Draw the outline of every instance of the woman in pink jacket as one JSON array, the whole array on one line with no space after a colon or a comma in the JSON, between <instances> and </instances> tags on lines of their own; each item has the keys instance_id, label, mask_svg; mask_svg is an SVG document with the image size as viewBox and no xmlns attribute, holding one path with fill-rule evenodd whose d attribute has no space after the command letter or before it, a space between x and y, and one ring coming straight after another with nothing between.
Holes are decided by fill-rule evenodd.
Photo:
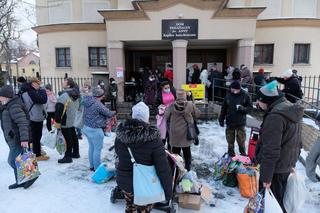
<instances>
[{"instance_id":1,"label":"woman in pink jacket","mask_svg":"<svg viewBox=\"0 0 320 213\"><path fill-rule=\"evenodd\" d=\"M46 92L48 99L47 98L46 110L47 112L46 125L49 132L52 130L52 119L54 119L55 110L55 106L57 102L57 100L56 96L52 90L52 86L49 84L48 84L44 87L46 88Z\"/></svg>"}]
</instances>

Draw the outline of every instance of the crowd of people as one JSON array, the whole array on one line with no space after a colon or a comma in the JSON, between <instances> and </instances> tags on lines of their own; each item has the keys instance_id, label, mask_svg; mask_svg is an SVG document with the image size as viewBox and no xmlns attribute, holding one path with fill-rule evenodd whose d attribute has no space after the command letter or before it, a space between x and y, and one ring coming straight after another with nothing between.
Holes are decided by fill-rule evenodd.
<instances>
[{"instance_id":1,"label":"crowd of people","mask_svg":"<svg viewBox=\"0 0 320 213\"><path fill-rule=\"evenodd\" d=\"M204 83L208 88L217 86L218 90L213 91L223 98L221 112L218 120L221 127L226 126L226 140L228 144L228 155L232 157L236 155L235 148L235 141L237 141L240 155L246 156L246 116L253 108L252 101L248 91L252 90L251 86L253 81L259 86L256 90L257 108L265 113L260 132L260 140L257 147L257 160L260 165L260 187L271 189L284 211L283 198L289 174L297 162L301 147L301 123L304 110L300 104L296 103L298 98L302 97L300 79L293 70L286 70L282 78L273 78L265 76L263 68L259 70L259 75L253 79L252 72L244 64L239 68L228 67L225 77L215 66L209 73L206 69L201 71L194 65L194 71L190 80L194 83ZM48 131L55 129L61 131L66 141L66 151L63 158L58 160L59 164L72 163L74 158L80 158L79 145L79 134L83 133L87 139L89 147L88 151L89 165L88 170L96 171L101 162L101 153L107 122L111 119L115 119L116 113L117 87L115 79L110 78L109 94L112 108L108 109L104 103L105 95L104 84L99 83L97 88L86 81L81 89L72 78L66 78L63 83L63 89L57 96L53 93L51 84L42 87L39 78L31 78L27 81L19 79L19 91L15 95L12 86L3 86L0 90L0 98L1 106L0 111L1 125L6 140L10 149L8 160L9 165L13 168L16 179L17 175L15 160L18 155L32 144L32 149L38 161L45 161L50 159L41 146L41 140L44 120ZM139 206L134 203L133 177L134 163L154 166L165 193L166 200L170 200L172 196L172 174L165 150L183 156L186 171L192 170L192 157L191 146L199 144L197 121L200 115L200 111L193 102L192 93L173 88L174 71L170 65L163 75L158 72L153 73L149 69L145 76L145 94L144 101L140 101L132 107L132 118L121 123L116 130L115 149L118 158L116 182L124 194L126 202L126 212L150 212L154 204ZM316 181L315 169L319 161L319 142L315 146L316 151L312 152L307 160L307 173L311 180ZM35 179L22 184L14 183L8 189L13 189L21 187L28 188L34 183ZM152 125L150 121L150 111L153 107L157 109L156 125ZM83 116L83 127L75 126L75 121L79 115ZM221 86L227 86L226 96L222 97L223 93ZM284 84L284 89L280 91L277 82ZM222 77L227 81L220 84ZM320 123L320 114L317 119Z\"/></svg>"}]
</instances>

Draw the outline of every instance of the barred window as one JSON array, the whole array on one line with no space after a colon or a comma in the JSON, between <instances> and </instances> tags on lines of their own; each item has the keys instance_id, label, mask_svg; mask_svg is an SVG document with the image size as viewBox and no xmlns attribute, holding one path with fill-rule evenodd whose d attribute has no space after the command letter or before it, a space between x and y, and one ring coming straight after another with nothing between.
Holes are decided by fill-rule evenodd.
<instances>
[{"instance_id":1,"label":"barred window","mask_svg":"<svg viewBox=\"0 0 320 213\"><path fill-rule=\"evenodd\" d=\"M294 49L294 64L309 64L310 52L310 44L303 44L299 43L301 44L295 44Z\"/></svg>"},{"instance_id":2,"label":"barred window","mask_svg":"<svg viewBox=\"0 0 320 213\"><path fill-rule=\"evenodd\" d=\"M104 47L89 47L89 65L90 67L95 66L101 66L103 67L107 65L107 57L106 48Z\"/></svg>"},{"instance_id":3,"label":"barred window","mask_svg":"<svg viewBox=\"0 0 320 213\"><path fill-rule=\"evenodd\" d=\"M273 64L274 46L274 44L257 44L259 45L255 45L254 54L254 63L255 65L266 64Z\"/></svg>"},{"instance_id":4,"label":"barred window","mask_svg":"<svg viewBox=\"0 0 320 213\"><path fill-rule=\"evenodd\" d=\"M70 48L56 48L56 67L71 67L71 61Z\"/></svg>"}]
</instances>

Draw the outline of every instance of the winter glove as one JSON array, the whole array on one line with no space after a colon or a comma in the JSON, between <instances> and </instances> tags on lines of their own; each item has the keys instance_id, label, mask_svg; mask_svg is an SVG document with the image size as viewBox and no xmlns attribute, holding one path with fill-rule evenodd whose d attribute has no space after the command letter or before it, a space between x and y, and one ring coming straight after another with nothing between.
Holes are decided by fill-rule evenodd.
<instances>
[{"instance_id":1,"label":"winter glove","mask_svg":"<svg viewBox=\"0 0 320 213\"><path fill-rule=\"evenodd\" d=\"M219 125L222 127L224 127L224 121L219 121Z\"/></svg>"},{"instance_id":2,"label":"winter glove","mask_svg":"<svg viewBox=\"0 0 320 213\"><path fill-rule=\"evenodd\" d=\"M237 111L241 113L246 113L246 108L241 105L238 105L237 107Z\"/></svg>"}]
</instances>

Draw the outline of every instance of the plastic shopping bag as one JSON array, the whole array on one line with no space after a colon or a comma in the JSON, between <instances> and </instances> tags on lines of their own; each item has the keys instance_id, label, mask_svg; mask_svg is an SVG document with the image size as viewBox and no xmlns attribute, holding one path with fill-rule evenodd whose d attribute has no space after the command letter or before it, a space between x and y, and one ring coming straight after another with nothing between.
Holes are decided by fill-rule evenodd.
<instances>
[{"instance_id":1,"label":"plastic shopping bag","mask_svg":"<svg viewBox=\"0 0 320 213\"><path fill-rule=\"evenodd\" d=\"M100 165L92 176L93 177L91 177L93 181L99 184L104 183L108 181L115 176L115 169L109 169L105 163L100 164Z\"/></svg>"},{"instance_id":2,"label":"plastic shopping bag","mask_svg":"<svg viewBox=\"0 0 320 213\"><path fill-rule=\"evenodd\" d=\"M66 142L64 137L61 131L62 130L57 130L56 141L56 149L59 154L62 155L66 152Z\"/></svg>"},{"instance_id":3,"label":"plastic shopping bag","mask_svg":"<svg viewBox=\"0 0 320 213\"><path fill-rule=\"evenodd\" d=\"M23 153L19 155L16 159L15 163L17 170L17 183L20 184L21 184L39 177L40 174L38 165L37 163L35 154L34 154L26 149L24 149Z\"/></svg>"},{"instance_id":4,"label":"plastic shopping bag","mask_svg":"<svg viewBox=\"0 0 320 213\"><path fill-rule=\"evenodd\" d=\"M301 212L301 209L307 197L307 189L305 185L304 178L296 173L297 172L294 172L290 174L288 178L287 185L284 197L284 206L287 212L290 213L297 213Z\"/></svg>"},{"instance_id":5,"label":"plastic shopping bag","mask_svg":"<svg viewBox=\"0 0 320 213\"><path fill-rule=\"evenodd\" d=\"M265 206L264 213L283 213L282 209L279 204L272 192L271 189L266 189L265 192L265 199L264 197L265 202Z\"/></svg>"},{"instance_id":6,"label":"plastic shopping bag","mask_svg":"<svg viewBox=\"0 0 320 213\"><path fill-rule=\"evenodd\" d=\"M264 203L263 192L258 192L254 197L250 198L250 199L246 207L245 208L244 213L264 213Z\"/></svg>"},{"instance_id":7,"label":"plastic shopping bag","mask_svg":"<svg viewBox=\"0 0 320 213\"><path fill-rule=\"evenodd\" d=\"M47 132L45 133L41 139L41 144L49 148L54 149L55 149L57 140L56 141L57 134L57 130L55 129L51 130L53 131Z\"/></svg>"}]
</instances>

